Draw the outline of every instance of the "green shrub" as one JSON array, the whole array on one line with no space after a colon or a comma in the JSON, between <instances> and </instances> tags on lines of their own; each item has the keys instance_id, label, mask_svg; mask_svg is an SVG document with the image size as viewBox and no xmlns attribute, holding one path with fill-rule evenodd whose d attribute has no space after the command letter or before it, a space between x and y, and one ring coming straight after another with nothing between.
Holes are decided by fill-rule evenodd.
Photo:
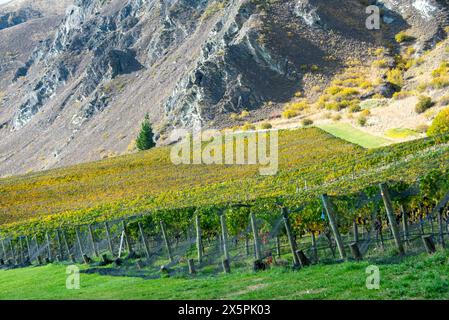
<instances>
[{"instance_id":1,"label":"green shrub","mask_svg":"<svg viewBox=\"0 0 449 320\"><path fill-rule=\"evenodd\" d=\"M263 122L260 126L261 129L266 130L271 129L272 127L271 123L267 122Z\"/></svg>"},{"instance_id":2,"label":"green shrub","mask_svg":"<svg viewBox=\"0 0 449 320\"><path fill-rule=\"evenodd\" d=\"M149 119L149 115L147 114L141 126L141 129L139 134L136 140L136 145L138 149L142 151L144 150L148 150L156 146L155 142L154 141L154 136Z\"/></svg>"},{"instance_id":3,"label":"green shrub","mask_svg":"<svg viewBox=\"0 0 449 320\"><path fill-rule=\"evenodd\" d=\"M432 72L432 77L436 78L438 77L445 76L449 74L449 62L442 62L439 67Z\"/></svg>"},{"instance_id":4,"label":"green shrub","mask_svg":"<svg viewBox=\"0 0 449 320\"><path fill-rule=\"evenodd\" d=\"M349 112L355 113L361 111L361 109L360 105L356 104L352 104L349 108Z\"/></svg>"},{"instance_id":5,"label":"green shrub","mask_svg":"<svg viewBox=\"0 0 449 320\"><path fill-rule=\"evenodd\" d=\"M437 77L431 80L430 85L432 88L436 89L440 89L445 88L449 86L449 77L445 76L446 77L442 76L441 77Z\"/></svg>"},{"instance_id":6,"label":"green shrub","mask_svg":"<svg viewBox=\"0 0 449 320\"><path fill-rule=\"evenodd\" d=\"M411 96L413 96L414 93L411 91L398 91L400 92L395 92L393 95L393 99L397 100L401 100Z\"/></svg>"},{"instance_id":7,"label":"green shrub","mask_svg":"<svg viewBox=\"0 0 449 320\"><path fill-rule=\"evenodd\" d=\"M335 95L342 91L344 89L340 86L334 85L326 89L326 93L331 95Z\"/></svg>"},{"instance_id":8,"label":"green shrub","mask_svg":"<svg viewBox=\"0 0 449 320\"><path fill-rule=\"evenodd\" d=\"M405 31L402 31L397 34L396 33L395 39L397 43L401 43L414 41L416 38L412 36L407 34Z\"/></svg>"},{"instance_id":9,"label":"green shrub","mask_svg":"<svg viewBox=\"0 0 449 320\"><path fill-rule=\"evenodd\" d=\"M341 99L347 98L360 94L360 93L357 89L351 88L345 88L339 92L336 96Z\"/></svg>"},{"instance_id":10,"label":"green shrub","mask_svg":"<svg viewBox=\"0 0 449 320\"><path fill-rule=\"evenodd\" d=\"M424 92L429 86L431 84L424 82L422 83L421 83L417 86L417 90L420 92Z\"/></svg>"},{"instance_id":11,"label":"green shrub","mask_svg":"<svg viewBox=\"0 0 449 320\"><path fill-rule=\"evenodd\" d=\"M308 106L308 105L307 101L303 100L304 101L297 102L293 102L288 104L286 109L294 110L297 111L301 111L305 110Z\"/></svg>"},{"instance_id":12,"label":"green shrub","mask_svg":"<svg viewBox=\"0 0 449 320\"><path fill-rule=\"evenodd\" d=\"M336 114L336 115L332 117L332 120L336 121L340 121L342 118L340 114Z\"/></svg>"},{"instance_id":13,"label":"green shrub","mask_svg":"<svg viewBox=\"0 0 449 320\"><path fill-rule=\"evenodd\" d=\"M380 59L375 61L374 60L373 65L376 67L383 68L387 68L388 66L388 60L384 59Z\"/></svg>"},{"instance_id":14,"label":"green shrub","mask_svg":"<svg viewBox=\"0 0 449 320\"><path fill-rule=\"evenodd\" d=\"M297 116L298 116L298 112L294 110L293 110L288 109L283 112L282 113L282 117L288 119L293 118Z\"/></svg>"},{"instance_id":15,"label":"green shrub","mask_svg":"<svg viewBox=\"0 0 449 320\"><path fill-rule=\"evenodd\" d=\"M387 80L391 83L399 87L403 87L404 83L403 74L401 70L396 68L394 69L392 69L387 72Z\"/></svg>"},{"instance_id":16,"label":"green shrub","mask_svg":"<svg viewBox=\"0 0 449 320\"><path fill-rule=\"evenodd\" d=\"M313 124L314 123L313 120L307 118L302 120L302 125L305 126L309 126Z\"/></svg>"},{"instance_id":17,"label":"green shrub","mask_svg":"<svg viewBox=\"0 0 449 320\"><path fill-rule=\"evenodd\" d=\"M426 96L421 96L420 95L419 100L415 107L415 112L419 114L420 114L431 108L434 104L431 98Z\"/></svg>"},{"instance_id":18,"label":"green shrub","mask_svg":"<svg viewBox=\"0 0 449 320\"><path fill-rule=\"evenodd\" d=\"M366 109L364 110L359 114L364 117L369 117L371 114L370 110Z\"/></svg>"},{"instance_id":19,"label":"green shrub","mask_svg":"<svg viewBox=\"0 0 449 320\"><path fill-rule=\"evenodd\" d=\"M427 135L430 136L436 136L444 134L449 133L449 108L445 108L436 116L431 125L427 131Z\"/></svg>"},{"instance_id":20,"label":"green shrub","mask_svg":"<svg viewBox=\"0 0 449 320\"><path fill-rule=\"evenodd\" d=\"M357 123L361 126L363 127L364 126L367 124L367 118L363 116L361 116L357 119Z\"/></svg>"}]
</instances>

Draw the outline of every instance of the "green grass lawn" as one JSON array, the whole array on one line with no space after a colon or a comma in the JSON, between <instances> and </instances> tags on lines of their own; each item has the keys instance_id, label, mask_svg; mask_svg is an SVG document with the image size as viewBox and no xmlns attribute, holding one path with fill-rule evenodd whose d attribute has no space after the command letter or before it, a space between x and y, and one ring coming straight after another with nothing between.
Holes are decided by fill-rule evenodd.
<instances>
[{"instance_id":1,"label":"green grass lawn","mask_svg":"<svg viewBox=\"0 0 449 320\"><path fill-rule=\"evenodd\" d=\"M276 267L268 271L256 273L248 271L242 272L234 272L229 275L165 278L153 280L145 280L141 278L119 277L81 274L79 290L66 290L66 265L52 265L5 271L0 271L0 299L449 299L449 275L448 252L441 251L432 256L422 255L411 257L395 262L351 262L329 265L318 265L295 271L281 267ZM368 290L365 285L367 276L365 270L370 265L378 265L380 272L380 290Z\"/></svg>"},{"instance_id":2,"label":"green grass lawn","mask_svg":"<svg viewBox=\"0 0 449 320\"><path fill-rule=\"evenodd\" d=\"M387 139L369 134L363 131L358 129L347 123L335 123L333 124L320 125L319 128L339 138L361 146L365 148L377 148L389 145L393 143L392 141Z\"/></svg>"},{"instance_id":3,"label":"green grass lawn","mask_svg":"<svg viewBox=\"0 0 449 320\"><path fill-rule=\"evenodd\" d=\"M385 136L386 136L393 139L406 139L406 138L419 136L419 134L415 131L410 129L402 128L393 128L395 129L390 129L385 132Z\"/></svg>"}]
</instances>

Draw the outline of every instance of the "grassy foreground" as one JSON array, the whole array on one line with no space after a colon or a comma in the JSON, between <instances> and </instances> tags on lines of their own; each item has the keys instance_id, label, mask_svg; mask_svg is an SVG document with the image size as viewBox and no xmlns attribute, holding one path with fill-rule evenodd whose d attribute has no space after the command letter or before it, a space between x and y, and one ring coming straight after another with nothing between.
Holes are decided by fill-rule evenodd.
<instances>
[{"instance_id":1,"label":"grassy foreground","mask_svg":"<svg viewBox=\"0 0 449 320\"><path fill-rule=\"evenodd\" d=\"M278 267L265 272L255 273L249 271L209 277L192 278L188 277L145 280L140 278L120 277L81 274L81 287L78 291L65 289L66 275L65 265L52 265L5 271L0 271L0 299L175 299L335 299L449 299L449 275L448 252L441 251L432 256L422 255L406 258L401 261L387 263L377 262L351 262L329 265L318 265L295 271ZM366 268L371 264L380 267L380 290L367 290L366 285Z\"/></svg>"}]
</instances>

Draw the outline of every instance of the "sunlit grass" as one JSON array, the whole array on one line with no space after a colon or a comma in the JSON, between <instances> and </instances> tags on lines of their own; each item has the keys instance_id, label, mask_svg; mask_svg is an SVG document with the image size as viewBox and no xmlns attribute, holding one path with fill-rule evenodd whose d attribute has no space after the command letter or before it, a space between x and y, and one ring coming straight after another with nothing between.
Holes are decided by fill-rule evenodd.
<instances>
[{"instance_id":1,"label":"sunlit grass","mask_svg":"<svg viewBox=\"0 0 449 320\"><path fill-rule=\"evenodd\" d=\"M230 299L379 299L449 299L449 283L446 276L449 272L448 253L442 251L432 256L422 255L406 258L401 261L387 263L370 261L311 266L297 271L282 267L276 267L270 270L256 273L249 270L235 271L228 275L220 274L193 277L186 275L168 278L146 280L138 277L106 276L95 274L81 274L79 290L66 290L66 265L49 265L41 267L32 267L7 271L0 271L0 299L55 299L59 300L92 299ZM380 276L380 290L369 290L366 286L366 268L373 264L379 266Z\"/></svg>"},{"instance_id":2,"label":"sunlit grass","mask_svg":"<svg viewBox=\"0 0 449 320\"><path fill-rule=\"evenodd\" d=\"M395 129L390 129L385 132L385 136L386 136L393 139L405 139L411 137L415 137L419 135L416 131L410 129L402 128L393 128Z\"/></svg>"},{"instance_id":3,"label":"sunlit grass","mask_svg":"<svg viewBox=\"0 0 449 320\"><path fill-rule=\"evenodd\" d=\"M393 142L387 139L380 137L372 135L354 127L352 125L345 123L336 123L334 124L329 124L318 126L322 129L339 138L361 146L365 148L377 148L389 145L393 143Z\"/></svg>"}]
</instances>

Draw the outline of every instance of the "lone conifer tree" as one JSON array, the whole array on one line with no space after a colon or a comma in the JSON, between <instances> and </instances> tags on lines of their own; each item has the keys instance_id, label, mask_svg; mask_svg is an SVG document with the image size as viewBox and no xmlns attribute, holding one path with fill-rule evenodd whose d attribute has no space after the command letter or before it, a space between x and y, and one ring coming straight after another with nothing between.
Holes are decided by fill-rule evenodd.
<instances>
[{"instance_id":1,"label":"lone conifer tree","mask_svg":"<svg viewBox=\"0 0 449 320\"><path fill-rule=\"evenodd\" d=\"M154 133L153 133L149 119L149 115L147 114L142 124L140 132L136 140L136 145L139 150L147 150L152 148L156 145L153 139L154 137Z\"/></svg>"}]
</instances>

